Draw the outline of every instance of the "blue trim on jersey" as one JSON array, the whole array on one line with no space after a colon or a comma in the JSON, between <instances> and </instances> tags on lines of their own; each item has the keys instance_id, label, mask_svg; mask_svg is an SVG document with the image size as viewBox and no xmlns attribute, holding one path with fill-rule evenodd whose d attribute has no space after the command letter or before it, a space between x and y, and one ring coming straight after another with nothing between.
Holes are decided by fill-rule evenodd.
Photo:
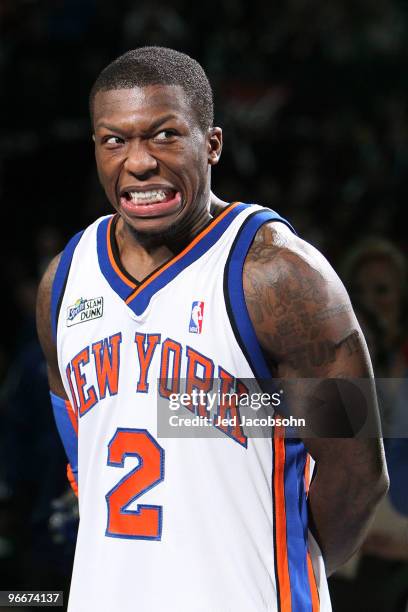
<instances>
[{"instance_id":1,"label":"blue trim on jersey","mask_svg":"<svg viewBox=\"0 0 408 612\"><path fill-rule=\"evenodd\" d=\"M124 300L128 297L132 290L132 288L121 279L113 268L108 255L108 244L109 236L107 236L109 224L113 216L113 215L101 220L97 229L97 251L100 268L102 273L113 290Z\"/></svg>"},{"instance_id":2,"label":"blue trim on jersey","mask_svg":"<svg viewBox=\"0 0 408 612\"><path fill-rule=\"evenodd\" d=\"M68 274L75 249L84 231L82 230L72 237L66 246L61 256L55 275L52 287L51 298L51 317L52 331L54 342L56 342L58 319L58 310Z\"/></svg>"},{"instance_id":3,"label":"blue trim on jersey","mask_svg":"<svg viewBox=\"0 0 408 612\"><path fill-rule=\"evenodd\" d=\"M133 288L123 281L113 267L109 257L108 248L108 227L111 217L106 218L101 221L97 230L97 247L99 264L102 273L113 290L125 301L136 289L140 287L140 292L127 304L136 315L141 315L147 308L153 295L169 283L186 268L197 260L217 242L235 218L245 209L252 205L242 203L233 207L221 220L217 222L217 216L209 225L207 231L203 230L204 234L194 246L189 249L181 258L173 262L167 267L163 266L163 271L158 270L158 275L151 281L148 276L143 282Z\"/></svg>"},{"instance_id":4,"label":"blue trim on jersey","mask_svg":"<svg viewBox=\"0 0 408 612\"><path fill-rule=\"evenodd\" d=\"M284 478L285 502L287 533L287 549L289 573L291 592L292 610L302 610L302 612L312 612L312 606L311 591L308 574L307 563L308 537L307 518L307 500L304 485L304 472L307 453L301 440L290 438L285 438L285 457Z\"/></svg>"},{"instance_id":5,"label":"blue trim on jersey","mask_svg":"<svg viewBox=\"0 0 408 612\"><path fill-rule=\"evenodd\" d=\"M63 444L73 474L78 485L78 437L73 427L67 412L66 400L56 395L50 391L50 394L53 411L59 435Z\"/></svg>"},{"instance_id":6,"label":"blue trim on jersey","mask_svg":"<svg viewBox=\"0 0 408 612\"><path fill-rule=\"evenodd\" d=\"M261 226L267 222L276 221L282 221L295 233L290 223L274 211L265 209L256 213L247 219L244 223L231 250L226 270L227 277L226 288L228 293L229 303L234 331L239 335L238 342L243 344L243 351L257 379L270 379L271 375L265 358L257 338L246 304L243 285L243 269L246 256L257 232Z\"/></svg>"},{"instance_id":7,"label":"blue trim on jersey","mask_svg":"<svg viewBox=\"0 0 408 612\"><path fill-rule=\"evenodd\" d=\"M307 566L308 535L307 518L307 501L304 486L304 471L307 454L302 441L288 437L285 441L285 466L284 470L285 492L285 505L287 532L287 547L292 607L293 611L312 612L312 601ZM226 305L237 340L255 375L262 385L263 378L269 387L272 381L269 368L259 342L246 305L243 284L243 267L249 249L259 228L266 222L282 221L295 233L291 224L271 209L254 213L245 221L232 247L226 268L225 289Z\"/></svg>"}]
</instances>

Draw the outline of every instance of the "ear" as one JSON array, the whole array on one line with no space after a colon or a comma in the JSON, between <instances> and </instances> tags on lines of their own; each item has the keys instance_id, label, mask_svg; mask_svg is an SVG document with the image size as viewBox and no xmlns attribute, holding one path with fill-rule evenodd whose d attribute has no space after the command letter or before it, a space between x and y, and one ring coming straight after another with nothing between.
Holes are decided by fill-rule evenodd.
<instances>
[{"instance_id":1,"label":"ear","mask_svg":"<svg viewBox=\"0 0 408 612\"><path fill-rule=\"evenodd\" d=\"M92 134L92 139L95 143L95 134Z\"/></svg>"},{"instance_id":2,"label":"ear","mask_svg":"<svg viewBox=\"0 0 408 612\"><path fill-rule=\"evenodd\" d=\"M222 129L219 127L213 127L208 130L207 138L208 140L208 161L209 165L216 165L220 158L222 149L223 141Z\"/></svg>"}]
</instances>

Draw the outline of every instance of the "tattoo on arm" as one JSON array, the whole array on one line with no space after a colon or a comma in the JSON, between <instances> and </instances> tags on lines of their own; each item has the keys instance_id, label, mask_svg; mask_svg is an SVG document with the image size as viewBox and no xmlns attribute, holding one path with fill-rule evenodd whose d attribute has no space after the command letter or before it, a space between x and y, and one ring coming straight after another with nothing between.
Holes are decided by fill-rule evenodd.
<instances>
[{"instance_id":1,"label":"tattoo on arm","mask_svg":"<svg viewBox=\"0 0 408 612\"><path fill-rule=\"evenodd\" d=\"M265 230L258 234L248 254L244 269L244 289L249 312L261 344L272 358L285 355L285 361L297 372L310 373L315 368L320 368L335 362L339 349L349 356L360 349L359 333L354 329L338 324L338 320L345 319L352 309L349 301L343 292L338 304L333 304L333 298L329 293L328 283L324 274L314 262L309 263L300 255L286 248L284 244L273 243L272 238L273 230ZM326 335L328 328L335 330L333 334Z\"/></svg>"}]
</instances>

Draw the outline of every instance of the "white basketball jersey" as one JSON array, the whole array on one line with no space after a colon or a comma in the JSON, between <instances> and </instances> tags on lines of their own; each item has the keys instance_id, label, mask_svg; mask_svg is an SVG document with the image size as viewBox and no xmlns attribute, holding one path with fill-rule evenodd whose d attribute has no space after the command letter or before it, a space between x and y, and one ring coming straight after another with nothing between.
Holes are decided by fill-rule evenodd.
<instances>
[{"instance_id":1,"label":"white basketball jersey","mask_svg":"<svg viewBox=\"0 0 408 612\"><path fill-rule=\"evenodd\" d=\"M120 267L114 239L115 216L101 218L72 240L62 256L54 285L52 314L55 325L60 372L78 424L78 474L80 521L69 602L69 612L314 612L331 610L323 561L319 550L307 527L308 458L301 441L274 436L250 438L243 427L218 427L217 436L181 435L175 434L160 435L160 424L167 398L192 388L209 390L213 380L221 380L226 390L235 389L241 380L270 376L246 308L242 284L243 262L254 236L264 222L281 219L276 213L258 206L234 203L209 223L183 251L138 284ZM189 406L186 411L194 418L203 407Z\"/></svg>"}]
</instances>

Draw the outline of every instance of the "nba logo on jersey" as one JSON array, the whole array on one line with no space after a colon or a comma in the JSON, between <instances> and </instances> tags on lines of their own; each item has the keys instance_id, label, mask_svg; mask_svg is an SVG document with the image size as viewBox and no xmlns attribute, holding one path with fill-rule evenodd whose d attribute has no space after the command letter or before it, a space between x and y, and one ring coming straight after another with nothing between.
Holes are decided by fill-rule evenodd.
<instances>
[{"instance_id":1,"label":"nba logo on jersey","mask_svg":"<svg viewBox=\"0 0 408 612\"><path fill-rule=\"evenodd\" d=\"M190 321L189 328L189 332L192 333L200 334L202 330L202 326L204 307L204 301L194 301L192 304Z\"/></svg>"}]
</instances>

